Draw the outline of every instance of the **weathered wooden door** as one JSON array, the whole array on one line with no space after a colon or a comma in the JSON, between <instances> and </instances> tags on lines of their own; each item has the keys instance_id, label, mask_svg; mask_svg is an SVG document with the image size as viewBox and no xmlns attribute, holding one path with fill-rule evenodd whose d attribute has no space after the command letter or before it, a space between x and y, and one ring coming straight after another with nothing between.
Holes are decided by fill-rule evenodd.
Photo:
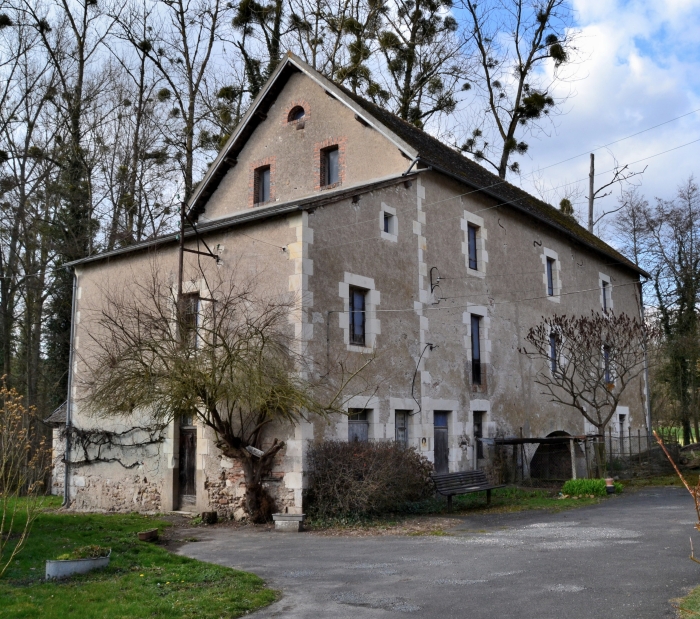
<instances>
[{"instance_id":1,"label":"weathered wooden door","mask_svg":"<svg viewBox=\"0 0 700 619\"><path fill-rule=\"evenodd\" d=\"M434 462L435 472L438 474L449 473L448 454L448 413L435 411L434 414Z\"/></svg>"},{"instance_id":2,"label":"weathered wooden door","mask_svg":"<svg viewBox=\"0 0 700 619\"><path fill-rule=\"evenodd\" d=\"M196 501L196 429L184 428L180 428L180 435L179 462L179 485L180 505L181 509L185 505L193 505Z\"/></svg>"}]
</instances>

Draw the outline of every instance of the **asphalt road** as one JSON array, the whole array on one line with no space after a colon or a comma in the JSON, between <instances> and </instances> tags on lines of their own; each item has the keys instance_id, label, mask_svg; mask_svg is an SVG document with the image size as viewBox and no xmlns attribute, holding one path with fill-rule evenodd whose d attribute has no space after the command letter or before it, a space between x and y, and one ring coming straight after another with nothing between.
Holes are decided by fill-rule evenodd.
<instances>
[{"instance_id":1,"label":"asphalt road","mask_svg":"<svg viewBox=\"0 0 700 619\"><path fill-rule=\"evenodd\" d=\"M684 489L659 487L613 498L599 505L555 514L531 512L466 518L447 536L418 536L326 537L302 533L248 532L227 528L196 529L197 542L184 544L178 552L187 556L256 573L284 594L279 601L253 616L292 619L357 619L399 616L406 613L414 617L487 619L516 617L520 619L660 618L677 616L670 602L700 583L700 565L689 561L689 536L694 533L695 516L692 499ZM700 533L695 540L700 555Z\"/></svg>"}]
</instances>

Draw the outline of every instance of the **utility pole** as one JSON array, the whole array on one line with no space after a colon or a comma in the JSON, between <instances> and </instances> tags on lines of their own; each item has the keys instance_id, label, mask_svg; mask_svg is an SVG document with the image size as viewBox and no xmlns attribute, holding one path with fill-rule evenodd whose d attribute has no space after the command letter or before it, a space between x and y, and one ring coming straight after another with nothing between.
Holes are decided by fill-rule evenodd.
<instances>
[{"instance_id":1,"label":"utility pole","mask_svg":"<svg viewBox=\"0 0 700 619\"><path fill-rule=\"evenodd\" d=\"M179 243L178 266L178 287L176 305L178 324L180 324L182 319L183 307L182 307L184 267L184 255L186 207L186 202L182 200L180 208L180 220Z\"/></svg>"},{"instance_id":2,"label":"utility pole","mask_svg":"<svg viewBox=\"0 0 700 619\"><path fill-rule=\"evenodd\" d=\"M588 198L589 202L588 223L588 232L593 233L594 222L593 218L594 214L594 203L595 195L594 184L595 172L594 153L590 153L590 158L589 188L589 194Z\"/></svg>"}]
</instances>

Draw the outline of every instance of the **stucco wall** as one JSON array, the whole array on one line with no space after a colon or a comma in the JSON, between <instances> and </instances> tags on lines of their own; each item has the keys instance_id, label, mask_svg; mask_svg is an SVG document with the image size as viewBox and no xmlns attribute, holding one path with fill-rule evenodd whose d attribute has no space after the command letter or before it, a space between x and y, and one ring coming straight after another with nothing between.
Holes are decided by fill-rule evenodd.
<instances>
[{"instance_id":1,"label":"stucco wall","mask_svg":"<svg viewBox=\"0 0 700 619\"><path fill-rule=\"evenodd\" d=\"M158 280L176 287L177 249L174 244L157 252L143 253L87 265L77 270L78 280L72 418L77 427L121 432L133 425L147 426L152 422L146 414L138 415L136 419L107 419L87 410L84 400L85 391L81 383L101 335L98 322L102 311L116 295L124 295L125 300L138 299L155 274ZM72 465L70 493L73 508L86 510L159 511L177 508L178 427L171 423L165 430L160 441L136 448L102 451L103 459L117 458L121 463L98 461L87 464ZM209 235L206 240L210 247L220 247L222 264L217 267L212 259L200 258L206 278L212 287L218 282L225 286L229 277L245 283L261 296L296 301L302 297L300 275L303 270L300 248L302 213L260 223L253 229L245 227ZM233 462L223 459L214 445L214 435L199 423L197 437L197 510L217 509L222 515L241 514L243 490L240 472ZM289 463L290 456L283 450L267 483L282 508L294 504L294 488L287 488L284 476L294 465ZM206 285L195 256L186 254L185 290L203 290ZM262 447L269 445L274 437L284 440L293 429L286 427L270 428ZM297 311L290 319L290 334L299 331L294 322L302 322ZM70 461L83 460L84 453L74 446ZM61 471L57 468L54 473L55 482L62 485ZM63 439L54 437L57 450L62 450ZM136 436L136 443L144 439Z\"/></svg>"},{"instance_id":2,"label":"stucco wall","mask_svg":"<svg viewBox=\"0 0 700 619\"><path fill-rule=\"evenodd\" d=\"M375 130L360 123L350 109L332 97L308 77L300 73L293 75L268 112L267 117L254 132L239 155L237 164L231 168L207 203L203 219L217 219L251 207L253 169L262 165L271 165L271 202L284 202L315 194L319 189L319 161L321 148L338 143L344 151L341 155L341 186L350 186L404 171L410 163ZM301 104L307 112L302 129L298 129L296 124L287 122L288 113L295 106Z\"/></svg>"},{"instance_id":3,"label":"stucco wall","mask_svg":"<svg viewBox=\"0 0 700 619\"><path fill-rule=\"evenodd\" d=\"M316 210L308 218L315 237L309 255L315 267L308 284L313 297L312 316L315 329L309 347L315 359L326 357L326 333L318 333L332 311L327 334L331 360L344 355L359 358L373 353L349 347L344 333L342 291L349 277L362 276L381 302L367 314L377 321L372 373L375 389L370 400L355 396L348 406L371 409L369 438L394 438L394 410L413 410L409 430L410 443L433 460L433 411L449 411L450 470L477 467L473 428L474 411L484 411L484 436L518 436L521 427L525 437L545 436L556 430L579 436L590 430L579 413L550 403L533 380L538 369L518 351L529 328L553 313L579 315L601 310L600 273L610 277L614 311L640 315L634 274L513 209L498 207L461 185L435 173L425 172L408 188L402 182L390 188L363 194L359 202L347 201ZM482 358L486 373L485 386L475 389L471 384L469 314L482 314ZM628 431L645 427L641 379L629 387L621 404L628 407ZM465 225L471 221L480 224L479 273L468 269ZM341 417L328 427L317 427L313 439L329 436L347 438L347 421ZM556 255L555 298L546 295L545 257ZM381 212L389 210L397 217L397 238L387 238L380 230ZM433 282L440 284L431 295L431 269Z\"/></svg>"}]
</instances>

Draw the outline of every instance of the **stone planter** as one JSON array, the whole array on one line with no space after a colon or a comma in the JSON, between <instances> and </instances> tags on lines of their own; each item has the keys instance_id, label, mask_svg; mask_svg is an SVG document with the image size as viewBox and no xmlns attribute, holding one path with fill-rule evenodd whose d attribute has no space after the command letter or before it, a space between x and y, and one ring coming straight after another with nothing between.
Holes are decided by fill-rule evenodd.
<instances>
[{"instance_id":1,"label":"stone planter","mask_svg":"<svg viewBox=\"0 0 700 619\"><path fill-rule=\"evenodd\" d=\"M109 555L105 557L81 559L57 560L46 560L46 572L45 574L46 580L66 578L74 574L81 574L89 572L93 570L103 568L108 566L110 560L111 550Z\"/></svg>"},{"instance_id":2,"label":"stone planter","mask_svg":"<svg viewBox=\"0 0 700 619\"><path fill-rule=\"evenodd\" d=\"M278 513L272 515L276 531L289 532L298 532L303 531L303 523L305 519L305 514Z\"/></svg>"}]
</instances>

